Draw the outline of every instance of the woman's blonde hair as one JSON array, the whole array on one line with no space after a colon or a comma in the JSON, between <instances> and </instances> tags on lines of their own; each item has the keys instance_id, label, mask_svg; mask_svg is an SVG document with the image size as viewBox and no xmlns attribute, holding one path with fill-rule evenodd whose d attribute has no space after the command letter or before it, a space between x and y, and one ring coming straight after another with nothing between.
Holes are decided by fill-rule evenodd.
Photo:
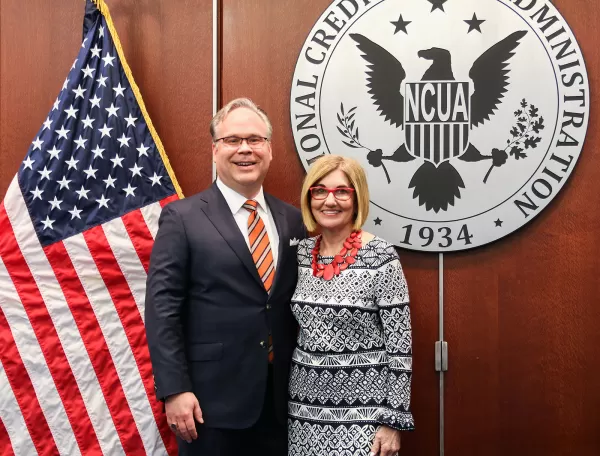
<instances>
[{"instance_id":1,"label":"woman's blonde hair","mask_svg":"<svg viewBox=\"0 0 600 456\"><path fill-rule=\"evenodd\" d=\"M355 200L355 216L353 225L353 229L360 229L363 225L367 218L369 209L369 194L367 181L365 171L358 161L351 158L335 155L325 155L314 162L308 171L303 184L301 196L301 210L304 223L308 231L312 232L316 231L318 225L314 218L311 209L311 201L310 188L330 173L338 169L344 172L355 191L354 202Z\"/></svg>"}]
</instances>

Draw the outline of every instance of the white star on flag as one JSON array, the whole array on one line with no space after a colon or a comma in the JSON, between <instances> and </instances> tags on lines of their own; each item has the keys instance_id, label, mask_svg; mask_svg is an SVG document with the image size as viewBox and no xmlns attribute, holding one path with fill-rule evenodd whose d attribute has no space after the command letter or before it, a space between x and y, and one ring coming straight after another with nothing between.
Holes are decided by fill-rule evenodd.
<instances>
[{"instance_id":1,"label":"white star on flag","mask_svg":"<svg viewBox=\"0 0 600 456\"><path fill-rule=\"evenodd\" d=\"M93 122L96 120L92 118L90 118L89 113L86 117L86 119L83 119L81 120L84 126L84 129L89 128L93 128Z\"/></svg>"},{"instance_id":2,"label":"white star on flag","mask_svg":"<svg viewBox=\"0 0 600 456\"><path fill-rule=\"evenodd\" d=\"M93 48L90 49L91 53L92 53L92 57L95 57L99 58L100 57L101 47L100 49L96 43Z\"/></svg>"},{"instance_id":3,"label":"white star on flag","mask_svg":"<svg viewBox=\"0 0 600 456\"><path fill-rule=\"evenodd\" d=\"M44 123L44 127L42 131L46 129L50 129L52 122L53 121L49 119L49 116Z\"/></svg>"},{"instance_id":4,"label":"white star on flag","mask_svg":"<svg viewBox=\"0 0 600 456\"><path fill-rule=\"evenodd\" d=\"M32 150L41 150L41 147L44 142L45 141L40 140L39 136L37 139L32 142L33 148Z\"/></svg>"},{"instance_id":5,"label":"white star on flag","mask_svg":"<svg viewBox=\"0 0 600 456\"><path fill-rule=\"evenodd\" d=\"M44 179L50 180L49 178L52 171L47 169L47 166L45 166L43 170L39 170L38 173L41 175L40 182Z\"/></svg>"},{"instance_id":6,"label":"white star on flag","mask_svg":"<svg viewBox=\"0 0 600 456\"><path fill-rule=\"evenodd\" d=\"M110 120L110 117L114 116L118 117L117 115L117 111L121 108L113 106L115 105L114 104L113 102L109 108L105 108L108 113L108 117Z\"/></svg>"},{"instance_id":7,"label":"white star on flag","mask_svg":"<svg viewBox=\"0 0 600 456\"><path fill-rule=\"evenodd\" d=\"M108 178L103 180L104 183L105 181L106 187L106 188L110 187L115 188L115 187L114 183L118 180L109 175Z\"/></svg>"},{"instance_id":8,"label":"white star on flag","mask_svg":"<svg viewBox=\"0 0 600 456\"><path fill-rule=\"evenodd\" d=\"M136 176L137 175L141 177L141 173L140 172L143 168L138 166L137 163L135 163L133 168L129 168L129 169L132 173L132 178Z\"/></svg>"},{"instance_id":9,"label":"white star on flag","mask_svg":"<svg viewBox=\"0 0 600 456\"><path fill-rule=\"evenodd\" d=\"M102 98L97 97L97 95L96 95L88 101L92 102L90 103L92 104L92 108L95 107L99 107L101 99Z\"/></svg>"},{"instance_id":10,"label":"white star on flag","mask_svg":"<svg viewBox=\"0 0 600 456\"><path fill-rule=\"evenodd\" d=\"M154 184L162 185L160 181L160 179L163 177L156 174L158 173L154 172L154 174L151 178L150 176L149 179L152 183L152 186L156 185Z\"/></svg>"},{"instance_id":11,"label":"white star on flag","mask_svg":"<svg viewBox=\"0 0 600 456\"><path fill-rule=\"evenodd\" d=\"M69 189L69 185L72 181L66 179L66 176L63 176L63 178L56 182L60 185L60 189L66 188L67 190Z\"/></svg>"},{"instance_id":12,"label":"white star on flag","mask_svg":"<svg viewBox=\"0 0 600 456\"><path fill-rule=\"evenodd\" d=\"M113 88L116 94L115 99L119 97L117 96L124 96L124 94L125 88L122 87L120 81L118 85L118 86Z\"/></svg>"},{"instance_id":13,"label":"white star on flag","mask_svg":"<svg viewBox=\"0 0 600 456\"><path fill-rule=\"evenodd\" d=\"M50 154L50 159L54 158L57 159L58 159L59 155L61 152L61 150L57 149L56 145L54 145L52 149L46 151Z\"/></svg>"},{"instance_id":14,"label":"white star on flag","mask_svg":"<svg viewBox=\"0 0 600 456\"><path fill-rule=\"evenodd\" d=\"M42 221L44 228L42 229L53 229L53 226L52 226L55 221L55 220L50 220L48 215L45 220Z\"/></svg>"},{"instance_id":15,"label":"white star on flag","mask_svg":"<svg viewBox=\"0 0 600 456\"><path fill-rule=\"evenodd\" d=\"M86 175L86 180L90 178L90 177L95 178L96 178L96 175L95 175L98 170L92 168L92 165L90 165L88 169L83 171Z\"/></svg>"},{"instance_id":16,"label":"white star on flag","mask_svg":"<svg viewBox=\"0 0 600 456\"><path fill-rule=\"evenodd\" d=\"M87 139L83 138L81 134L78 139L73 142L77 144L77 146L76 150L78 150L80 148L85 148L85 144L87 141Z\"/></svg>"},{"instance_id":17,"label":"white star on flag","mask_svg":"<svg viewBox=\"0 0 600 456\"><path fill-rule=\"evenodd\" d=\"M28 169L27 168L32 170L32 166L34 162L35 164L35 160L32 160L31 157L27 156L23 163L24 169Z\"/></svg>"},{"instance_id":18,"label":"white star on flag","mask_svg":"<svg viewBox=\"0 0 600 456\"><path fill-rule=\"evenodd\" d=\"M71 157L69 161L68 159L65 163L68 165L68 169L77 169L77 167L76 166L79 161L80 160L75 160L74 157Z\"/></svg>"},{"instance_id":19,"label":"white star on flag","mask_svg":"<svg viewBox=\"0 0 600 456\"><path fill-rule=\"evenodd\" d=\"M72 104L71 107L68 109L66 109L63 111L67 113L67 119L72 117L73 118L75 119L76 117L76 113L80 110L74 108Z\"/></svg>"},{"instance_id":20,"label":"white star on flag","mask_svg":"<svg viewBox=\"0 0 600 456\"><path fill-rule=\"evenodd\" d=\"M93 74L95 70L94 68L91 68L89 64L88 64L85 69L80 70L84 73L84 74L83 78L85 79L87 77L93 78Z\"/></svg>"},{"instance_id":21,"label":"white star on flag","mask_svg":"<svg viewBox=\"0 0 600 456\"><path fill-rule=\"evenodd\" d=\"M136 149L139 153L139 157L144 156L148 157L148 153L147 152L150 148L145 146L142 144L141 146Z\"/></svg>"},{"instance_id":22,"label":"white star on flag","mask_svg":"<svg viewBox=\"0 0 600 456\"><path fill-rule=\"evenodd\" d=\"M38 187L37 185L35 190L31 190L30 192L33 196L33 198L34 200L39 198L41 201L42 197L41 196L43 192L44 191L39 189L39 185Z\"/></svg>"},{"instance_id":23,"label":"white star on flag","mask_svg":"<svg viewBox=\"0 0 600 456\"><path fill-rule=\"evenodd\" d=\"M103 158L103 153L105 149L100 148L100 147L98 144L95 149L92 150L93 155L94 153L94 158Z\"/></svg>"},{"instance_id":24,"label":"white star on flag","mask_svg":"<svg viewBox=\"0 0 600 456\"><path fill-rule=\"evenodd\" d=\"M113 60L116 58L107 53L102 59L104 62L104 66L106 69L106 66L114 66L113 64Z\"/></svg>"},{"instance_id":25,"label":"white star on flag","mask_svg":"<svg viewBox=\"0 0 600 456\"><path fill-rule=\"evenodd\" d=\"M127 124L127 126L135 127L135 120L136 122L137 118L133 117L130 112L129 116L124 118Z\"/></svg>"},{"instance_id":26,"label":"white star on flag","mask_svg":"<svg viewBox=\"0 0 600 456\"><path fill-rule=\"evenodd\" d=\"M135 191L137 187L132 187L130 183L129 183L127 187L122 190L125 191L126 195L126 197L133 196L135 196L134 191Z\"/></svg>"},{"instance_id":27,"label":"white star on flag","mask_svg":"<svg viewBox=\"0 0 600 456\"><path fill-rule=\"evenodd\" d=\"M60 209L60 203L61 205L63 201L61 200L57 200L59 199L55 196L53 200L48 202L51 206L51 210L58 209Z\"/></svg>"},{"instance_id":28,"label":"white star on flag","mask_svg":"<svg viewBox=\"0 0 600 456\"><path fill-rule=\"evenodd\" d=\"M56 130L54 131L58 134L59 138L68 139L67 136L67 134L71 131L67 129L66 129L64 125L63 125L60 130Z\"/></svg>"},{"instance_id":29,"label":"white star on flag","mask_svg":"<svg viewBox=\"0 0 600 456\"><path fill-rule=\"evenodd\" d=\"M99 129L100 133L102 134L101 136L102 138L106 136L110 137L110 132L113 128L112 127L108 127L106 123L105 123L103 127Z\"/></svg>"},{"instance_id":30,"label":"white star on flag","mask_svg":"<svg viewBox=\"0 0 600 456\"><path fill-rule=\"evenodd\" d=\"M86 190L83 185L82 185L81 189L74 192L77 193L79 196L78 200L79 199L83 198L88 199L87 192L88 194L90 190Z\"/></svg>"},{"instance_id":31,"label":"white star on flag","mask_svg":"<svg viewBox=\"0 0 600 456\"><path fill-rule=\"evenodd\" d=\"M108 204L107 204L110 200L104 197L106 196L102 195L100 199L99 199L95 201L99 204L99 208L104 207L108 208Z\"/></svg>"},{"instance_id":32,"label":"white star on flag","mask_svg":"<svg viewBox=\"0 0 600 456\"><path fill-rule=\"evenodd\" d=\"M102 76L102 75L98 78L97 83L98 81L98 87L106 87L106 80L109 79L105 76Z\"/></svg>"},{"instance_id":33,"label":"white star on flag","mask_svg":"<svg viewBox=\"0 0 600 456\"><path fill-rule=\"evenodd\" d=\"M119 157L118 155L113 158L109 160L112 162L113 162L113 168L118 167L116 166L122 167L122 165L121 163L124 159L124 157Z\"/></svg>"},{"instance_id":34,"label":"white star on flag","mask_svg":"<svg viewBox=\"0 0 600 456\"><path fill-rule=\"evenodd\" d=\"M123 133L121 138L119 138L116 140L120 143L120 147L124 147L123 146L129 147L128 142L132 139L130 138L125 136L125 134Z\"/></svg>"},{"instance_id":35,"label":"white star on flag","mask_svg":"<svg viewBox=\"0 0 600 456\"><path fill-rule=\"evenodd\" d=\"M83 98L84 98L84 94L86 90L81 87L81 85L79 85L77 89L72 89L72 90L75 94L75 100L80 97Z\"/></svg>"},{"instance_id":36,"label":"white star on flag","mask_svg":"<svg viewBox=\"0 0 600 456\"><path fill-rule=\"evenodd\" d=\"M79 210L75 205L73 209L74 210L68 211L71 215L71 220L73 220L75 218L81 219L80 213L81 215L82 210Z\"/></svg>"}]
</instances>

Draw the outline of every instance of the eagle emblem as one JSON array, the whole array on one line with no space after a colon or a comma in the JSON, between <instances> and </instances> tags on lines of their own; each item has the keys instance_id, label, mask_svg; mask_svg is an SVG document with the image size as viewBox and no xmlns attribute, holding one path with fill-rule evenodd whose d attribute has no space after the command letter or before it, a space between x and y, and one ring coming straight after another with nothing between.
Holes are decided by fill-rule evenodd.
<instances>
[{"instance_id":1,"label":"eagle emblem","mask_svg":"<svg viewBox=\"0 0 600 456\"><path fill-rule=\"evenodd\" d=\"M405 162L419 158L424 161L412 177L409 186L413 191L413 195L426 210L444 211L458 199L465 185L461 176L452 163L455 159L472 162L490 159L500 162L507 159L501 150L495 148L491 155L482 155L475 145L470 142L470 130L484 124L493 115L500 105L510 83L510 71L509 62L527 31L516 31L492 46L476 59L469 72L470 81L456 81L452 69L452 57L450 51L435 47L419 51L418 57L432 62L419 81L409 82L403 64L384 48L363 35L356 33L349 35L355 42L362 58L368 63L366 71L366 87L380 116L386 121L404 131L404 142L390 156L384 156L380 149L370 151L367 157L371 166L382 166L382 160ZM404 82L405 92L403 96L400 88Z\"/></svg>"}]
</instances>

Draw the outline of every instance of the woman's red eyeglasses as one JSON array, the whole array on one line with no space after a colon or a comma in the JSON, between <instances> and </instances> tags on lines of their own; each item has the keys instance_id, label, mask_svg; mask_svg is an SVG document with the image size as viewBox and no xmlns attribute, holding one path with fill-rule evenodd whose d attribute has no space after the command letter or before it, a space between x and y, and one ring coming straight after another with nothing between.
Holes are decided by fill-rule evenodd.
<instances>
[{"instance_id":1,"label":"woman's red eyeglasses","mask_svg":"<svg viewBox=\"0 0 600 456\"><path fill-rule=\"evenodd\" d=\"M354 188L346 187L328 188L320 186L310 187L311 197L316 200L323 200L327 198L330 192L332 193L335 199L339 201L345 201L349 200L352 196L355 190Z\"/></svg>"}]
</instances>

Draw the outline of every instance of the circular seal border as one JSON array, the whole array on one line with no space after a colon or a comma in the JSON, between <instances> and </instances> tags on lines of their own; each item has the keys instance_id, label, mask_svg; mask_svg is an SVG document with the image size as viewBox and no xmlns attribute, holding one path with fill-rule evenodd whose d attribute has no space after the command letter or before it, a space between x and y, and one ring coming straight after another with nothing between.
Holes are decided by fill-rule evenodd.
<instances>
[{"instance_id":1,"label":"circular seal border","mask_svg":"<svg viewBox=\"0 0 600 456\"><path fill-rule=\"evenodd\" d=\"M478 214L460 219L441 221L416 220L390 211L371 201L371 212L392 214L396 219L393 223L399 226L398 234L381 236L398 246L412 250L434 252L449 252L466 250L495 242L524 227L549 205L560 192L572 173L584 145L589 122L590 100L589 80L583 54L571 28L551 2L536 0L526 0L530 4L521 6L523 0L494 0L510 9L522 19L540 42L550 60L556 82L558 108L556 121L549 147L530 178L512 195L499 204ZM339 8L344 1L360 5L369 0L335 0L323 13L315 23L304 42L295 66L290 94L290 120L297 152L304 168L308 169L311 163L321 155L330 153L322 127L320 102L323 78L335 49L354 23L367 12L389 0L380 0L361 6L349 17L343 17L340 24ZM469 233L467 222L457 231L457 223L477 218L506 205L512 199L523 214L523 220L504 229L497 236L479 232L475 243L469 239L475 237ZM534 19L541 9L556 19L547 28L557 22L564 27L564 35L574 50L579 70L570 74L570 85L563 80L570 73L562 73L564 64L559 64L560 49L557 56L550 52L562 43L551 45L550 40L543 33L545 25ZM583 101L583 122L575 127L580 131L565 133L568 137L577 141L576 152L568 154L569 160L556 156L557 148L569 117L565 114L575 114L566 110L566 104L578 99ZM329 27L328 32L336 31L334 39L315 54L311 45L320 30L323 34L324 23ZM314 112L296 112L294 108L296 97L309 97L312 88L315 107ZM305 135L299 135L298 125L304 126L312 119L318 120L319 127L314 126L320 135L310 132ZM582 79L577 88L584 91L583 98L567 94L574 84L577 75ZM560 177L546 167L552 159L565 166ZM526 190L517 204L515 195L527 187L538 200L533 200ZM382 230L377 228L379 216L370 223L373 232L379 235ZM554 179L552 186L539 176L544 173ZM522 11L530 11L537 5L536 13L526 18ZM318 140L308 148L303 143L306 138ZM320 71L306 72L307 61L313 69L323 66ZM419 238L426 241L425 245L410 240ZM550 189L547 196L541 191L549 185ZM298 94L298 86L306 89L304 94ZM541 20L544 24L549 20L542 14ZM313 154L309 158L304 158L303 153ZM541 188L534 185L543 181ZM332 16L335 11L339 13L339 17ZM561 119L563 126L557 127ZM464 241L460 246L461 236ZM298 121L298 117L306 119ZM405 222L409 224L400 227Z\"/></svg>"}]
</instances>

